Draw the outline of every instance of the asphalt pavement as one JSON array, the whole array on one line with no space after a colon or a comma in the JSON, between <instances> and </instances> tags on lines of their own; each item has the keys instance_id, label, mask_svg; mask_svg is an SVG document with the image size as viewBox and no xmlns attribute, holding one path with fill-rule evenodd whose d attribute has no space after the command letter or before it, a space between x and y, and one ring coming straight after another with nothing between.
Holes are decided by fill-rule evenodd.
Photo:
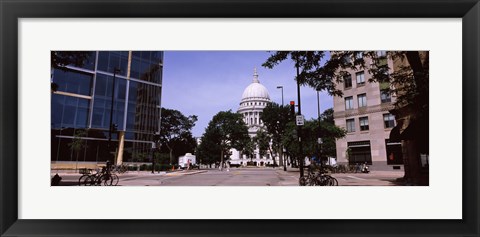
<instances>
[{"instance_id":1,"label":"asphalt pavement","mask_svg":"<svg viewBox=\"0 0 480 237\"><path fill-rule=\"evenodd\" d=\"M282 167L272 168L256 168L234 168L221 170L215 169L187 170L180 170L165 172L156 172L153 174L148 171L132 171L122 174L118 174L119 178L118 186L298 186L299 170L294 168L289 168L285 172ZM400 181L404 174L402 171L372 171L368 174L360 173L346 173L330 174L338 180L339 186L396 186L404 184ZM59 186L78 186L78 180L81 174L65 173L58 173L62 179ZM51 177L56 174L52 172Z\"/></svg>"}]
</instances>

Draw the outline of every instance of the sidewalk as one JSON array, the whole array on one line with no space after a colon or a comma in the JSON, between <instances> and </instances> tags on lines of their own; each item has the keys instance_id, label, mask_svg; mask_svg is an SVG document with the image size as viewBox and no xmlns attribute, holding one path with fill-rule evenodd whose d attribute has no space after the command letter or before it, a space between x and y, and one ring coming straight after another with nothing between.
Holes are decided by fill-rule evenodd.
<instances>
[{"instance_id":1,"label":"sidewalk","mask_svg":"<svg viewBox=\"0 0 480 237\"><path fill-rule=\"evenodd\" d=\"M123 173L114 173L120 176L129 175L145 176L152 175L168 175L166 176L175 175L189 175L207 172L209 170L176 170L172 171L155 171L155 174L150 171L130 171ZM74 171L62 172L58 172L55 170L51 170L51 176L53 176L58 173L59 176L80 176L84 174L82 174ZM95 173L95 171L92 172Z\"/></svg>"}]
</instances>

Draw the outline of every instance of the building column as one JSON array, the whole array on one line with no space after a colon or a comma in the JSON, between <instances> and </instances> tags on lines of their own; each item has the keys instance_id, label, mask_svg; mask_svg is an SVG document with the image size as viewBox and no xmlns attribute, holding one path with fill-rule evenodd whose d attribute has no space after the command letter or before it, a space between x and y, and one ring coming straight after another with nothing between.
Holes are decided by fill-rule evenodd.
<instances>
[{"instance_id":1,"label":"building column","mask_svg":"<svg viewBox=\"0 0 480 237\"><path fill-rule=\"evenodd\" d=\"M119 138L118 151L116 160L115 165L122 165L123 161L123 155L124 145L125 135L125 131L119 131L118 134Z\"/></svg>"}]
</instances>

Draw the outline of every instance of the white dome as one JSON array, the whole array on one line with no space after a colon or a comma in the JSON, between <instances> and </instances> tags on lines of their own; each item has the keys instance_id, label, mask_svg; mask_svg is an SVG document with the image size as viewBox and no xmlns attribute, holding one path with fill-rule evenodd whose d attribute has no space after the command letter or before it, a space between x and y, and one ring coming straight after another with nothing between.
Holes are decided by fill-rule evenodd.
<instances>
[{"instance_id":1,"label":"white dome","mask_svg":"<svg viewBox=\"0 0 480 237\"><path fill-rule=\"evenodd\" d=\"M251 84L244 90L242 97L242 101L247 99L254 98L270 99L269 94L269 93L266 87L259 83L255 83L255 82Z\"/></svg>"},{"instance_id":2,"label":"white dome","mask_svg":"<svg viewBox=\"0 0 480 237\"><path fill-rule=\"evenodd\" d=\"M266 87L261 84L260 83L258 79L258 75L255 69L253 82L245 89L242 95L242 101L255 98L256 99L263 99L270 100L269 93Z\"/></svg>"}]
</instances>

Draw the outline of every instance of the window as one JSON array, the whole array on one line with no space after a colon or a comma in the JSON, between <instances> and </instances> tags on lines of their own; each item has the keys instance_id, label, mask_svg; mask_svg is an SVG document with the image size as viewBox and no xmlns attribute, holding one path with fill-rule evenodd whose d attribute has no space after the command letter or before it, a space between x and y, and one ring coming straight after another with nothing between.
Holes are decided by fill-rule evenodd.
<instances>
[{"instance_id":1,"label":"window","mask_svg":"<svg viewBox=\"0 0 480 237\"><path fill-rule=\"evenodd\" d=\"M390 142L389 138L385 140L386 148L386 154L387 164L390 165L395 165L404 164L403 162L403 158L402 147L400 142Z\"/></svg>"},{"instance_id":2,"label":"window","mask_svg":"<svg viewBox=\"0 0 480 237\"><path fill-rule=\"evenodd\" d=\"M351 75L348 75L344 77L344 88L347 89L352 87L352 80Z\"/></svg>"},{"instance_id":3,"label":"window","mask_svg":"<svg viewBox=\"0 0 480 237\"><path fill-rule=\"evenodd\" d=\"M86 99L56 94L52 94L51 107L51 127L54 128L86 128L88 124L89 104L90 100Z\"/></svg>"},{"instance_id":4,"label":"window","mask_svg":"<svg viewBox=\"0 0 480 237\"><path fill-rule=\"evenodd\" d=\"M364 58L363 57L363 52L356 52L355 54L355 58L356 60Z\"/></svg>"},{"instance_id":5,"label":"window","mask_svg":"<svg viewBox=\"0 0 480 237\"><path fill-rule=\"evenodd\" d=\"M359 120L360 127L360 131L365 131L369 130L369 128L368 117L360 117Z\"/></svg>"},{"instance_id":6,"label":"window","mask_svg":"<svg viewBox=\"0 0 480 237\"><path fill-rule=\"evenodd\" d=\"M395 119L393 115L391 114L385 114L383 115L384 121L384 127L387 128L391 128L395 126Z\"/></svg>"},{"instance_id":7,"label":"window","mask_svg":"<svg viewBox=\"0 0 480 237\"><path fill-rule=\"evenodd\" d=\"M92 127L108 129L109 127L110 114L112 99L112 87L113 77L97 73L94 100L92 122ZM112 117L113 123L117 124L119 128L123 128L124 114L126 99L126 80L116 77L115 87L114 102ZM139 91L142 91L142 88L135 88L130 91L129 100L136 100L137 106L141 103L145 103L146 100L142 96L138 95ZM144 88L143 90L144 95L147 95ZM133 92L138 89L137 93Z\"/></svg>"},{"instance_id":8,"label":"window","mask_svg":"<svg viewBox=\"0 0 480 237\"><path fill-rule=\"evenodd\" d=\"M356 79L357 85L364 85L365 83L364 72L359 72L357 73L356 74Z\"/></svg>"},{"instance_id":9,"label":"window","mask_svg":"<svg viewBox=\"0 0 480 237\"><path fill-rule=\"evenodd\" d=\"M58 91L73 93L77 94L91 96L91 90L92 86L91 86L93 79L93 75L88 73L78 72L80 71L69 70L55 69L53 73L53 82L57 84L58 87L57 90Z\"/></svg>"},{"instance_id":10,"label":"window","mask_svg":"<svg viewBox=\"0 0 480 237\"><path fill-rule=\"evenodd\" d=\"M341 59L343 64L350 64L351 62L351 60L350 55L346 54L347 55L343 55Z\"/></svg>"},{"instance_id":11,"label":"window","mask_svg":"<svg viewBox=\"0 0 480 237\"><path fill-rule=\"evenodd\" d=\"M390 93L385 92L381 91L381 103L390 103L391 101L391 97Z\"/></svg>"},{"instance_id":12,"label":"window","mask_svg":"<svg viewBox=\"0 0 480 237\"><path fill-rule=\"evenodd\" d=\"M377 51L377 66L386 66L388 62L387 61L387 55L386 51Z\"/></svg>"},{"instance_id":13,"label":"window","mask_svg":"<svg viewBox=\"0 0 480 237\"><path fill-rule=\"evenodd\" d=\"M346 122L347 127L347 131L348 133L355 132L355 123L354 119L347 119Z\"/></svg>"},{"instance_id":14,"label":"window","mask_svg":"<svg viewBox=\"0 0 480 237\"><path fill-rule=\"evenodd\" d=\"M346 110L353 109L353 97L351 96L349 97L345 97L345 108Z\"/></svg>"},{"instance_id":15,"label":"window","mask_svg":"<svg viewBox=\"0 0 480 237\"><path fill-rule=\"evenodd\" d=\"M370 141L356 141L354 142L347 142L347 146L349 151L348 154L349 160L348 158L349 164L362 164L366 163L370 165L372 164L371 150Z\"/></svg>"},{"instance_id":16,"label":"window","mask_svg":"<svg viewBox=\"0 0 480 237\"><path fill-rule=\"evenodd\" d=\"M358 97L358 104L359 108L362 107L366 107L367 105L367 103L366 94L360 94L356 97Z\"/></svg>"},{"instance_id":17,"label":"window","mask_svg":"<svg viewBox=\"0 0 480 237\"><path fill-rule=\"evenodd\" d=\"M120 69L120 72L117 73L117 75L121 75L126 76L127 71L128 57L128 52L126 51L100 51L99 54L98 66L98 70L100 70L106 72L114 73L114 68Z\"/></svg>"}]
</instances>

